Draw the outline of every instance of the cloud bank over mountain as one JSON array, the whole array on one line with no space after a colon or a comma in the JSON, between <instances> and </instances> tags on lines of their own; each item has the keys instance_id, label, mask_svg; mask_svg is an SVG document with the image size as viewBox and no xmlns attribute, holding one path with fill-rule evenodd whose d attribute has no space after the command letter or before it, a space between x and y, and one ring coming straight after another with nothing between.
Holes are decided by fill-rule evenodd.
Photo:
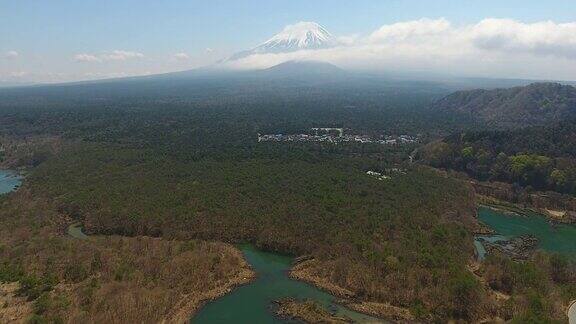
<instances>
[{"instance_id":1,"label":"cloud bank over mountain","mask_svg":"<svg viewBox=\"0 0 576 324\"><path fill-rule=\"evenodd\" d=\"M323 60L343 67L376 70L397 70L424 71L462 75L556 79L576 79L576 23L557 23L550 21L527 23L509 19L485 19L475 24L463 25L456 25L445 19L423 19L384 25L370 34L362 36L346 36L334 37L339 40L337 46L326 48L305 48L301 50L279 53L255 53L224 63L227 67L243 69L266 68L289 60Z\"/></svg>"},{"instance_id":2,"label":"cloud bank over mountain","mask_svg":"<svg viewBox=\"0 0 576 324\"><path fill-rule=\"evenodd\" d=\"M263 69L285 62L297 60L325 61L346 69L379 72L407 72L415 76L430 74L434 75L557 80L576 80L576 22L563 23L552 21L523 22L519 20L487 18L473 23L457 24L445 18L434 19L423 18L382 25L375 30L361 33L352 30L348 33L336 35L316 22L297 22L286 26L275 35L273 30L266 34L272 37L254 47L230 55L230 48L220 47L208 47L207 43L198 44L196 49L190 50L187 41L182 41L177 50L146 50L137 46L130 46L130 50L119 49L113 50L71 51L64 55L46 55L36 52L27 52L17 47L0 50L0 81L21 82L58 82L154 74L186 70L214 64L222 68L244 69ZM245 31L237 30L238 36ZM111 44L120 48L125 45Z\"/></svg>"}]
</instances>

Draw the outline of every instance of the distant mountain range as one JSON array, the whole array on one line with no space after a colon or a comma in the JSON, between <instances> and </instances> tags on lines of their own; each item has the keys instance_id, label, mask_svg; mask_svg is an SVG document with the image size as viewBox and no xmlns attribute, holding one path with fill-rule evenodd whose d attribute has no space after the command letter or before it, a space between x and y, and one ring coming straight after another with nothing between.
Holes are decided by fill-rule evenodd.
<instances>
[{"instance_id":1,"label":"distant mountain range","mask_svg":"<svg viewBox=\"0 0 576 324\"><path fill-rule=\"evenodd\" d=\"M440 100L434 104L434 109L445 112L466 115L473 119L498 127L509 128L544 125L558 122L576 117L576 87L554 83L535 83L526 86L503 89L458 91Z\"/></svg>"},{"instance_id":2,"label":"distant mountain range","mask_svg":"<svg viewBox=\"0 0 576 324\"><path fill-rule=\"evenodd\" d=\"M29 82L16 82L4 81L0 81L0 88L11 87L19 87L32 85L35 83Z\"/></svg>"}]
</instances>

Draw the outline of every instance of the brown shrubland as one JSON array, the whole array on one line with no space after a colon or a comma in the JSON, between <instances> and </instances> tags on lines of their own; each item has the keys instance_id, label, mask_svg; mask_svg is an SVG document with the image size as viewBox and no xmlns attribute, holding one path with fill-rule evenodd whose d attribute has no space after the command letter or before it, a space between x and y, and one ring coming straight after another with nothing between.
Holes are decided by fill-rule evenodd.
<instances>
[{"instance_id":1,"label":"brown shrubland","mask_svg":"<svg viewBox=\"0 0 576 324\"><path fill-rule=\"evenodd\" d=\"M37 321L42 320L76 323L140 323L177 322L184 321L207 300L222 295L235 285L249 280L252 274L239 251L231 245L194 240L186 241L173 241L147 237L93 236L86 240L80 240L64 235L66 217L51 209L50 203L31 199L24 190L2 201L0 239L0 268L2 281L19 280L22 284L16 295L25 297L33 302L32 313L23 313L21 320Z\"/></svg>"}]
</instances>

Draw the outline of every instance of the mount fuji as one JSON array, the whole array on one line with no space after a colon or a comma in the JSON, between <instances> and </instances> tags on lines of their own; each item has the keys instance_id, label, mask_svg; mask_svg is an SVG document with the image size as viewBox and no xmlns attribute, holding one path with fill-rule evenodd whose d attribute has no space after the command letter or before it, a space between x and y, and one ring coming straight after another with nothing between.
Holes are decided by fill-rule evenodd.
<instances>
[{"instance_id":1,"label":"mount fuji","mask_svg":"<svg viewBox=\"0 0 576 324\"><path fill-rule=\"evenodd\" d=\"M329 48L337 45L337 41L334 36L323 27L317 23L313 22L300 22L295 24L286 26L282 31L265 42L250 50L240 52L233 55L225 61L235 61L255 54L286 53L302 50L311 50Z\"/></svg>"}]
</instances>

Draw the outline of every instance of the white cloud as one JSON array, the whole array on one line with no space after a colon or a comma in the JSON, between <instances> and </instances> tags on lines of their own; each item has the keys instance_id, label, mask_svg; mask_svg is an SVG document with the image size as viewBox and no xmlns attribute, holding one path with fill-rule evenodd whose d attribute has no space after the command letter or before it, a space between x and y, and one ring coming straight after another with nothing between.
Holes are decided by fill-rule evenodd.
<instances>
[{"instance_id":1,"label":"white cloud","mask_svg":"<svg viewBox=\"0 0 576 324\"><path fill-rule=\"evenodd\" d=\"M144 58L144 54L137 52L128 51L120 50L116 50L109 52L105 53L100 56L104 61L123 61L131 59L139 59Z\"/></svg>"},{"instance_id":2,"label":"white cloud","mask_svg":"<svg viewBox=\"0 0 576 324\"><path fill-rule=\"evenodd\" d=\"M101 62L102 60L98 57L94 55L90 54L82 53L74 56L74 60L78 62Z\"/></svg>"},{"instance_id":3,"label":"white cloud","mask_svg":"<svg viewBox=\"0 0 576 324\"><path fill-rule=\"evenodd\" d=\"M205 52L208 53L213 53L214 51L215 50L209 47L205 49Z\"/></svg>"},{"instance_id":4,"label":"white cloud","mask_svg":"<svg viewBox=\"0 0 576 324\"><path fill-rule=\"evenodd\" d=\"M181 52L182 53L178 53L174 54L174 58L177 60L181 61L185 61L190 59L190 57L187 53Z\"/></svg>"},{"instance_id":5,"label":"white cloud","mask_svg":"<svg viewBox=\"0 0 576 324\"><path fill-rule=\"evenodd\" d=\"M19 57L21 55L16 51L12 50L10 51L9 51L4 54L4 58L9 59L15 59Z\"/></svg>"},{"instance_id":6,"label":"white cloud","mask_svg":"<svg viewBox=\"0 0 576 324\"><path fill-rule=\"evenodd\" d=\"M427 37L444 34L450 30L451 26L450 22L443 18L435 20L425 18L413 21L395 23L390 25L385 25L371 34L368 39L373 43L395 41L402 41L416 38Z\"/></svg>"},{"instance_id":7,"label":"white cloud","mask_svg":"<svg viewBox=\"0 0 576 324\"><path fill-rule=\"evenodd\" d=\"M10 72L9 74L9 77L14 78L21 78L26 76L30 74L29 73L25 71L18 71L14 72Z\"/></svg>"},{"instance_id":8,"label":"white cloud","mask_svg":"<svg viewBox=\"0 0 576 324\"><path fill-rule=\"evenodd\" d=\"M268 67L289 60L308 59L328 61L343 67L369 69L425 71L464 75L553 79L576 79L576 22L560 24L551 21L532 23L527 23L506 19L486 19L474 24L456 26L445 19L422 19L385 25L365 37L340 38L339 46L330 49L308 50L282 54L258 54L233 62L227 63L229 67L244 69Z\"/></svg>"},{"instance_id":9,"label":"white cloud","mask_svg":"<svg viewBox=\"0 0 576 324\"><path fill-rule=\"evenodd\" d=\"M356 34L352 35L342 36L336 37L338 44L349 46L355 44L360 38L360 36Z\"/></svg>"},{"instance_id":10,"label":"white cloud","mask_svg":"<svg viewBox=\"0 0 576 324\"><path fill-rule=\"evenodd\" d=\"M563 57L571 59L576 59L576 23L570 23L558 24L551 21L540 22L529 24L522 23L514 20L500 19L485 19L478 24L467 30L472 41L475 46L488 51L493 50L503 51L509 53L516 53L521 52L536 55Z\"/></svg>"},{"instance_id":11,"label":"white cloud","mask_svg":"<svg viewBox=\"0 0 576 324\"><path fill-rule=\"evenodd\" d=\"M74 60L78 62L95 62L118 61L124 61L134 59L140 59L145 57L143 53L121 50L115 50L98 54L81 53L74 56Z\"/></svg>"}]
</instances>

